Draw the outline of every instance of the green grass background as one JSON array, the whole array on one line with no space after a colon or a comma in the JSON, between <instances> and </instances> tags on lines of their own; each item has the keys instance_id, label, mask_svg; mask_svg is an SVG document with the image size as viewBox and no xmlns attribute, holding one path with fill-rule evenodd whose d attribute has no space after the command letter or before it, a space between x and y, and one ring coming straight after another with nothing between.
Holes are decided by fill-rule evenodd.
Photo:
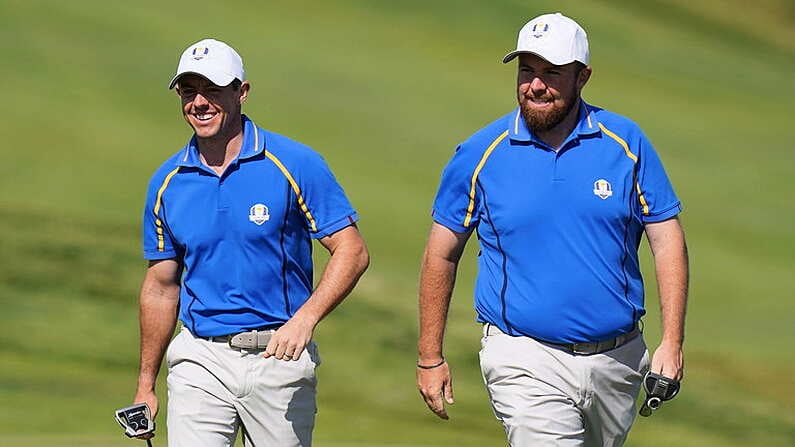
<instances>
[{"instance_id":1,"label":"green grass background","mask_svg":"<svg viewBox=\"0 0 795 447\"><path fill-rule=\"evenodd\" d=\"M686 377L681 395L648 419L638 420L627 443L632 446L790 446L795 444L794 318L795 262L795 147L795 4L791 0L503 1L446 0L432 1L154 2L0 0L0 138L0 446L129 446L112 419L112 409L131 403L137 371L137 292L146 266L140 255L139 224L146 183L153 170L190 137L174 96L166 87L183 47L209 35L230 42L242 53L253 88L245 109L259 124L313 146L324 154L362 216L360 227L372 252L372 266L355 292L316 331L323 355L315 444L321 447L505 445L503 431L491 414L477 367L478 331L471 304L475 243L462 263L445 349L454 372L456 400L447 423L432 416L419 398L414 380L418 264L430 221L429 210L441 169L459 141L514 106L514 68L498 61L514 45L516 31L533 15L558 9L579 20L589 32L594 73L584 95L590 102L634 118L655 143L682 199L692 265L692 285L686 344ZM647 340L654 347L659 337L657 300L648 248L642 247L648 294ZM165 446L164 432L154 442Z\"/></svg>"}]
</instances>

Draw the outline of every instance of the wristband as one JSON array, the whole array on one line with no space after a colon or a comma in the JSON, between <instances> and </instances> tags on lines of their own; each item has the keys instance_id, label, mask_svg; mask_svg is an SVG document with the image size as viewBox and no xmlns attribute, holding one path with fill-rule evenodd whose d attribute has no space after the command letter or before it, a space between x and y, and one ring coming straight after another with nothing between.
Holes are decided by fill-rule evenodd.
<instances>
[{"instance_id":1,"label":"wristband","mask_svg":"<svg viewBox=\"0 0 795 447\"><path fill-rule=\"evenodd\" d=\"M438 367L442 365L447 361L442 357L441 361L435 364L431 365L423 365L418 362L417 367L421 369L433 369Z\"/></svg>"}]
</instances>

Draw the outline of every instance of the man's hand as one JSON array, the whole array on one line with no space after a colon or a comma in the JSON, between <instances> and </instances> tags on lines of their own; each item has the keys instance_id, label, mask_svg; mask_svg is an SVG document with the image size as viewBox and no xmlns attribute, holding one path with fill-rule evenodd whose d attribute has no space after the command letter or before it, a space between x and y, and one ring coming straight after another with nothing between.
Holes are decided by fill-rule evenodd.
<instances>
[{"instance_id":1,"label":"man's hand","mask_svg":"<svg viewBox=\"0 0 795 447\"><path fill-rule=\"evenodd\" d=\"M369 255L365 244L355 225L350 225L332 234L319 239L320 244L329 251L330 256L320 281L310 297L283 326L273 334L263 355L265 358L274 357L280 360L298 360L312 338L314 330L318 323L350 293L369 264Z\"/></svg>"},{"instance_id":2,"label":"man's hand","mask_svg":"<svg viewBox=\"0 0 795 447\"><path fill-rule=\"evenodd\" d=\"M279 360L289 361L292 360L297 361L312 338L316 323L303 319L297 314L275 332L272 336L263 355L264 358L274 357Z\"/></svg>"},{"instance_id":3,"label":"man's hand","mask_svg":"<svg viewBox=\"0 0 795 447\"><path fill-rule=\"evenodd\" d=\"M448 364L445 362L437 367L429 369L425 369L417 367L417 382L419 391L430 410L443 419L449 419L445 407L445 403L450 404L454 404L452 384L452 380Z\"/></svg>"},{"instance_id":4,"label":"man's hand","mask_svg":"<svg viewBox=\"0 0 795 447\"><path fill-rule=\"evenodd\" d=\"M442 419L449 419L444 404L453 404L452 380L449 365L443 361L443 342L448 310L454 285L458 262L471 232L457 233L440 224L433 222L426 246L421 269L419 293L419 320L418 357L422 366L433 366L442 361L441 365L430 368L416 368L418 390L430 410Z\"/></svg>"},{"instance_id":5,"label":"man's hand","mask_svg":"<svg viewBox=\"0 0 795 447\"><path fill-rule=\"evenodd\" d=\"M683 355L682 348L685 336L685 319L689 280L688 257L684 234L679 219L675 217L664 221L646 224L645 230L654 258L660 300L662 331L662 342L653 354L651 371L676 380L681 380L683 376Z\"/></svg>"},{"instance_id":6,"label":"man's hand","mask_svg":"<svg viewBox=\"0 0 795 447\"><path fill-rule=\"evenodd\" d=\"M662 343L655 351L652 358L651 371L669 378L681 381L683 377L683 371L684 367L683 354L680 344L678 347L671 344Z\"/></svg>"},{"instance_id":7,"label":"man's hand","mask_svg":"<svg viewBox=\"0 0 795 447\"><path fill-rule=\"evenodd\" d=\"M134 404L146 403L150 409L151 415L152 420L154 421L158 412L158 399L154 391L141 391L139 390L136 395L134 399ZM139 436L135 438L144 440L153 438L155 435L155 431Z\"/></svg>"},{"instance_id":8,"label":"man's hand","mask_svg":"<svg viewBox=\"0 0 795 447\"><path fill-rule=\"evenodd\" d=\"M134 403L146 403L150 409L152 420L154 420L158 412L158 400L155 394L156 380L164 356L176 326L180 287L180 279L184 268L179 259L163 259L149 262L149 266L141 288L139 303L140 307L140 368ZM154 436L154 432L140 436L140 439L148 439Z\"/></svg>"}]
</instances>

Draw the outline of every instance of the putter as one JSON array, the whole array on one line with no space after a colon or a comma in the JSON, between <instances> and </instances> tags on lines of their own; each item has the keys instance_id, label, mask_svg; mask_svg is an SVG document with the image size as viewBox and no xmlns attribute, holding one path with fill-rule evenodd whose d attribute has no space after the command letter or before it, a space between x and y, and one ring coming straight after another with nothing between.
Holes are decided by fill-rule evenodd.
<instances>
[{"instance_id":1,"label":"putter","mask_svg":"<svg viewBox=\"0 0 795 447\"><path fill-rule=\"evenodd\" d=\"M649 372L644 376L643 382L643 386L646 391L646 398L639 412L641 416L646 417L650 416L654 410L657 410L662 404L662 402L673 399L678 394L680 387L680 382L655 373Z\"/></svg>"},{"instance_id":2,"label":"putter","mask_svg":"<svg viewBox=\"0 0 795 447\"><path fill-rule=\"evenodd\" d=\"M115 415L115 419L125 431L125 435L132 438L153 432L155 428L155 424L151 417L151 410L145 402L116 410ZM147 447L152 447L151 439L146 439Z\"/></svg>"}]
</instances>

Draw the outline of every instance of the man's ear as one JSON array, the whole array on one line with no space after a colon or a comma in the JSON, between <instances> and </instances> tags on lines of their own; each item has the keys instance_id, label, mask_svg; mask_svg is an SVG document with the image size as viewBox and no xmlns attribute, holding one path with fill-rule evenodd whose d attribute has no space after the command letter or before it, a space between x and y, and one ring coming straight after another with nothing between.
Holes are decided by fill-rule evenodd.
<instances>
[{"instance_id":1,"label":"man's ear","mask_svg":"<svg viewBox=\"0 0 795 447\"><path fill-rule=\"evenodd\" d=\"M580 71L578 75L577 84L578 88L581 89L586 85L592 73L592 69L591 66L584 66Z\"/></svg>"},{"instance_id":2,"label":"man's ear","mask_svg":"<svg viewBox=\"0 0 795 447\"><path fill-rule=\"evenodd\" d=\"M241 84L240 89L240 95L239 102L241 105L246 101L251 87L249 82L244 80Z\"/></svg>"}]
</instances>

